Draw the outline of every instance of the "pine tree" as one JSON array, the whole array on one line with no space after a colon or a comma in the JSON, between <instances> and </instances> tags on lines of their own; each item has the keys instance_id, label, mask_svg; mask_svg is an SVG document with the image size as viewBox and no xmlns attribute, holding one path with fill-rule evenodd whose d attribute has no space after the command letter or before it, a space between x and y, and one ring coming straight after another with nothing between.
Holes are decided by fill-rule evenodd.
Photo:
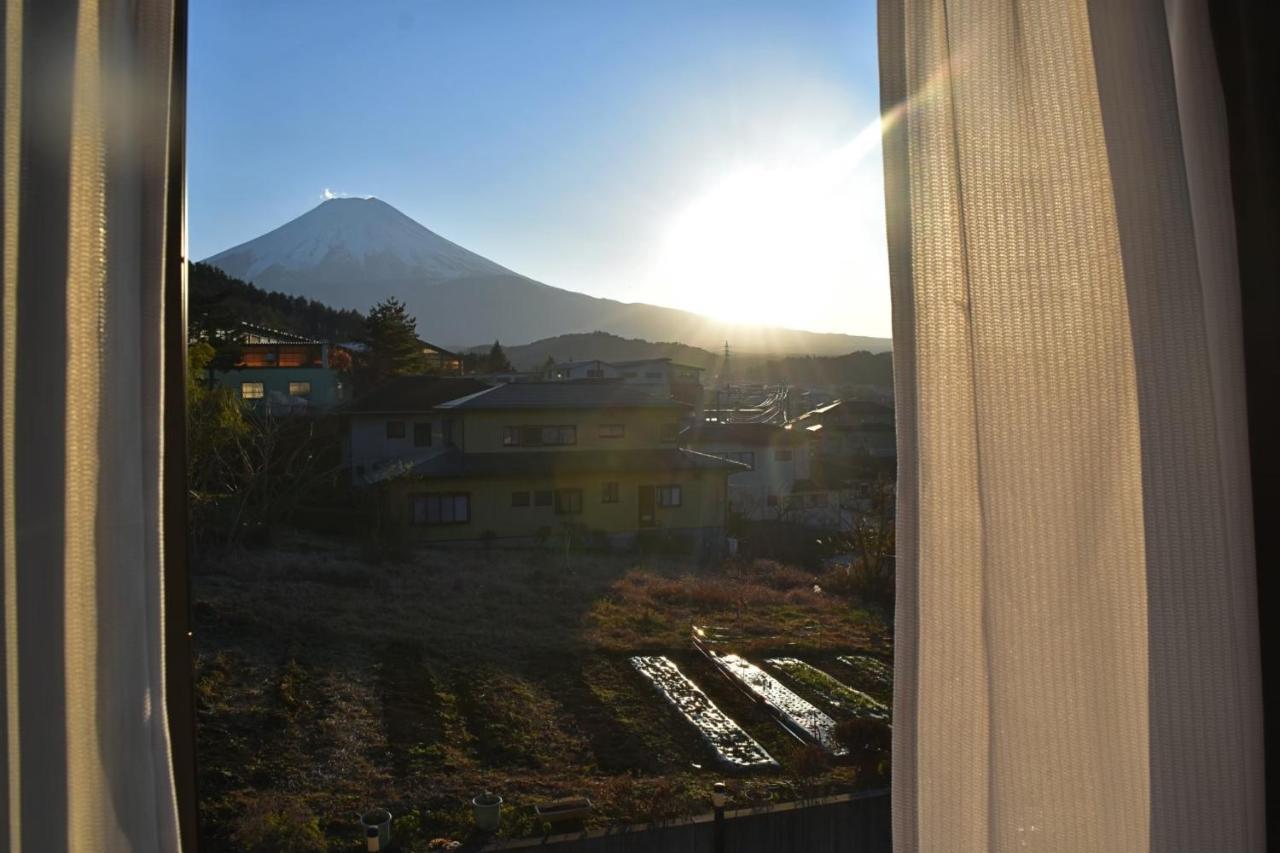
<instances>
[{"instance_id":1,"label":"pine tree","mask_svg":"<svg viewBox=\"0 0 1280 853\"><path fill-rule=\"evenodd\" d=\"M374 306L365 321L366 333L363 343L369 348L359 359L359 381L363 391L368 391L395 377L424 373L427 367L422 345L416 333L416 318L408 315L404 304L392 297Z\"/></svg>"},{"instance_id":2,"label":"pine tree","mask_svg":"<svg viewBox=\"0 0 1280 853\"><path fill-rule=\"evenodd\" d=\"M513 371L513 367L502 348L499 342L496 340L491 348L487 359L486 370L489 372L500 373Z\"/></svg>"}]
</instances>

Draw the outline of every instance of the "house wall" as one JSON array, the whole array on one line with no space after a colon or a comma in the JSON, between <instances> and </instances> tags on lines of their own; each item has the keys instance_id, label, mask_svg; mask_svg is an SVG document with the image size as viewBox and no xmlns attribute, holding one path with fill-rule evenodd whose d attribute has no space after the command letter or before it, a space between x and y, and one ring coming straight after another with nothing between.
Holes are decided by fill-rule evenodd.
<instances>
[{"instance_id":1,"label":"house wall","mask_svg":"<svg viewBox=\"0 0 1280 853\"><path fill-rule=\"evenodd\" d=\"M614 535L633 534L639 529L639 491L641 486L681 485L683 498L680 507L655 507L655 530L692 532L701 536L718 536L723 528L725 513L725 473L716 471L624 472L603 471L591 474L533 477L398 479L383 486L388 516L402 523L416 541L480 540L485 530L502 539L538 539L540 528L554 534L566 522ZM411 497L427 493L467 493L470 498L470 522L435 525L412 524ZM579 488L582 492L582 513L558 514L553 501L552 506L534 506L534 491ZM605 482L619 483L618 503L603 502ZM512 492L530 492L529 506L512 506Z\"/></svg>"},{"instance_id":2,"label":"house wall","mask_svg":"<svg viewBox=\"0 0 1280 853\"><path fill-rule=\"evenodd\" d=\"M347 388L343 382L341 374L332 369L318 367L302 368L249 368L214 372L213 379L217 385L229 388L237 397L241 399L243 383L260 382L264 385L265 400L274 407L281 406L297 407L304 406L324 410L337 405L346 399ZM309 382L311 386L310 395L303 404L289 397L289 386L291 382Z\"/></svg>"},{"instance_id":3,"label":"house wall","mask_svg":"<svg viewBox=\"0 0 1280 853\"><path fill-rule=\"evenodd\" d=\"M361 414L349 416L347 460L352 470L353 482L360 483L366 477L388 464L402 464L407 467L429 458L447 449L443 434L443 413L433 412L416 414ZM431 428L431 445L423 447L414 446L415 424L429 424ZM405 423L404 438L387 438L387 425L388 421L399 421Z\"/></svg>"},{"instance_id":4,"label":"house wall","mask_svg":"<svg viewBox=\"0 0 1280 853\"><path fill-rule=\"evenodd\" d=\"M475 410L453 415L460 418L463 432L462 445L467 452L550 452L565 451L565 446L539 447L508 447L503 444L503 427L571 425L576 427L577 443L568 447L577 450L619 450L677 446L676 441L662 442L662 425L676 425L683 411L675 408L663 409L574 410L562 409L541 409ZM625 424L625 436L621 438L605 438L600 436L600 427L605 424Z\"/></svg>"}]
</instances>

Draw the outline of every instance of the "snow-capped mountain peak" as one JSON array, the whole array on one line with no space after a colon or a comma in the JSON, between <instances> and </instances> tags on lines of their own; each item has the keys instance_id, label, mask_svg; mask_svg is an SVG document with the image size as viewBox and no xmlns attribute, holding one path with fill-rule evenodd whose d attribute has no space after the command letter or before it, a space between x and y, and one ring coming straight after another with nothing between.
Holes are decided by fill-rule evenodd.
<instances>
[{"instance_id":1,"label":"snow-capped mountain peak","mask_svg":"<svg viewBox=\"0 0 1280 853\"><path fill-rule=\"evenodd\" d=\"M350 281L417 278L425 282L438 282L476 275L511 274L509 270L443 238L378 198L341 197L328 199L299 217L259 237L226 250L206 260L238 278L253 281L291 274L315 274L329 279L328 271Z\"/></svg>"}]
</instances>

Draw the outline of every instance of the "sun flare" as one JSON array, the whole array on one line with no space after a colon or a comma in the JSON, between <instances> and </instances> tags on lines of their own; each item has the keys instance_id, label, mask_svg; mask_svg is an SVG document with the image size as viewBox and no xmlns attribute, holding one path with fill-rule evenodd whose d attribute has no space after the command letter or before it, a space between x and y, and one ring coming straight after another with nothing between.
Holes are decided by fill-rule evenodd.
<instances>
[{"instance_id":1,"label":"sun flare","mask_svg":"<svg viewBox=\"0 0 1280 853\"><path fill-rule=\"evenodd\" d=\"M847 317L859 289L884 290L883 200L878 161L868 157L878 143L878 119L845 145L812 160L741 167L723 176L683 208L669 223L653 279L670 303L727 322L841 330L855 327L857 318Z\"/></svg>"}]
</instances>

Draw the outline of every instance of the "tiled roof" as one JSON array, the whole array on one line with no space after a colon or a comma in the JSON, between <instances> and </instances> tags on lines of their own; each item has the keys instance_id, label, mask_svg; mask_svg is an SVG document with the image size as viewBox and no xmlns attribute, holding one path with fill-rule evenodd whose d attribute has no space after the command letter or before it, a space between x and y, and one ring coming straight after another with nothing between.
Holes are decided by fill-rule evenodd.
<instances>
[{"instance_id":1,"label":"tiled roof","mask_svg":"<svg viewBox=\"0 0 1280 853\"><path fill-rule=\"evenodd\" d=\"M446 402L471 395L492 387L484 383L468 378L444 378L435 376L423 375L397 378L353 402L344 410L349 413L399 413L428 411Z\"/></svg>"},{"instance_id":2,"label":"tiled roof","mask_svg":"<svg viewBox=\"0 0 1280 853\"><path fill-rule=\"evenodd\" d=\"M775 424L763 423L704 423L693 426L681 434L681 440L690 445L724 443L763 446L778 444L797 444L802 439L795 433Z\"/></svg>"},{"instance_id":3,"label":"tiled roof","mask_svg":"<svg viewBox=\"0 0 1280 853\"><path fill-rule=\"evenodd\" d=\"M675 400L654 395L638 387L613 382L573 381L533 382L503 384L446 404L445 408L464 410L556 408L561 409L689 408L687 404Z\"/></svg>"}]
</instances>

